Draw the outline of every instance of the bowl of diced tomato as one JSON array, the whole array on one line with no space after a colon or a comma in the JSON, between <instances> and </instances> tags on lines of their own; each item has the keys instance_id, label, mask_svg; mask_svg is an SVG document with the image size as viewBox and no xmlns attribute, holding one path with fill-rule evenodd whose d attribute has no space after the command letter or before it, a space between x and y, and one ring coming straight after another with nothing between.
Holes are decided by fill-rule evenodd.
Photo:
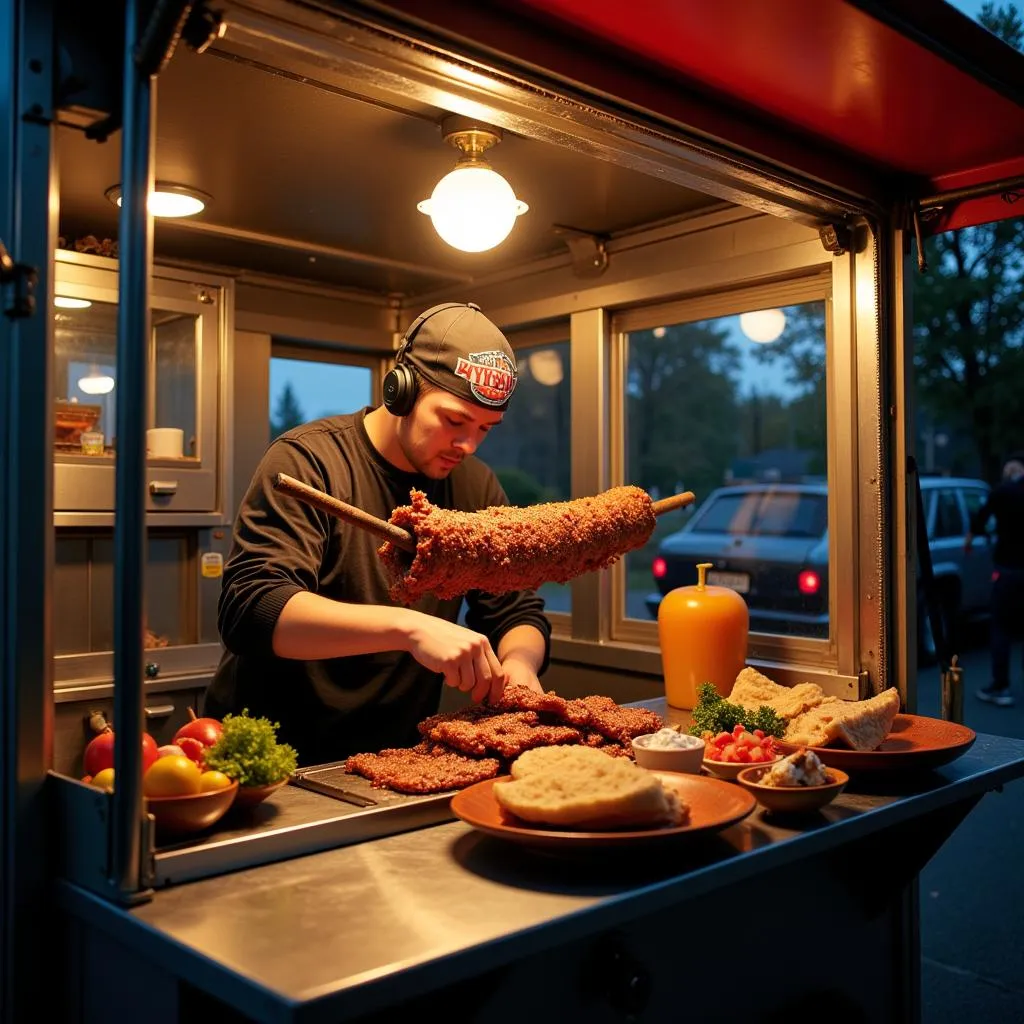
<instances>
[{"instance_id":1,"label":"bowl of diced tomato","mask_svg":"<svg viewBox=\"0 0 1024 1024\"><path fill-rule=\"evenodd\" d=\"M756 729L751 732L741 725L736 725L731 732L723 731L716 734L705 734L705 748L703 766L708 772L720 778L735 781L740 772L754 765L769 765L779 760L783 755L777 750L772 736L766 736L762 730Z\"/></svg>"}]
</instances>

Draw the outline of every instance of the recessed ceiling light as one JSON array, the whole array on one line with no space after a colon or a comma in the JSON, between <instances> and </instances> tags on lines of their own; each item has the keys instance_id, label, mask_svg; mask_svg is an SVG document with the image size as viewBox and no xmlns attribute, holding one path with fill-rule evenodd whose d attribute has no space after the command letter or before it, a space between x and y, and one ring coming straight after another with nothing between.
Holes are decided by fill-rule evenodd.
<instances>
[{"instance_id":1,"label":"recessed ceiling light","mask_svg":"<svg viewBox=\"0 0 1024 1024\"><path fill-rule=\"evenodd\" d=\"M191 187L167 182L156 182L148 200L149 211L154 217L177 218L192 216L201 212L212 201L209 195ZM122 202L122 186L118 184L106 190L105 196L120 209Z\"/></svg>"},{"instance_id":2,"label":"recessed ceiling light","mask_svg":"<svg viewBox=\"0 0 1024 1024\"><path fill-rule=\"evenodd\" d=\"M89 308L93 303L89 300L64 296L56 296L54 299L54 306L58 308L67 309L82 309Z\"/></svg>"}]
</instances>

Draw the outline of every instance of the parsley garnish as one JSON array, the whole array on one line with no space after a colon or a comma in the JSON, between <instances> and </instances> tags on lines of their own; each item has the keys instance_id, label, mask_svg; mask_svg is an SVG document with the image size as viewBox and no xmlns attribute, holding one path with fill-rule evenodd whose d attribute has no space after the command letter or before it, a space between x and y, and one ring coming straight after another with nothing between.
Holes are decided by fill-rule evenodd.
<instances>
[{"instance_id":1,"label":"parsley garnish","mask_svg":"<svg viewBox=\"0 0 1024 1024\"><path fill-rule=\"evenodd\" d=\"M692 713L692 723L688 732L696 736L708 732L715 734L724 731L730 732L739 724L751 732L759 728L767 736L782 737L787 723L770 707L762 705L755 712L729 701L719 695L713 684L707 682L698 686L698 702Z\"/></svg>"}]
</instances>

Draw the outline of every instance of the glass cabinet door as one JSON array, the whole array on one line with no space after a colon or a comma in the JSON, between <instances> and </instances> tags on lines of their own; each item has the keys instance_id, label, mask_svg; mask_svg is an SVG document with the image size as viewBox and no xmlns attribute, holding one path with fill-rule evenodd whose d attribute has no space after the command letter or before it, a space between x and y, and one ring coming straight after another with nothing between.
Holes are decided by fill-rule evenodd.
<instances>
[{"instance_id":1,"label":"glass cabinet door","mask_svg":"<svg viewBox=\"0 0 1024 1024\"><path fill-rule=\"evenodd\" d=\"M146 346L149 367L146 395L146 430L148 506L151 511L211 512L217 510L217 481L221 322L224 293L219 285L153 276L150 331L139 343ZM114 500L114 465L118 443L117 405L118 399L116 271L66 262L78 254L60 254L56 270L54 381L55 509L61 512L112 511Z\"/></svg>"}]
</instances>

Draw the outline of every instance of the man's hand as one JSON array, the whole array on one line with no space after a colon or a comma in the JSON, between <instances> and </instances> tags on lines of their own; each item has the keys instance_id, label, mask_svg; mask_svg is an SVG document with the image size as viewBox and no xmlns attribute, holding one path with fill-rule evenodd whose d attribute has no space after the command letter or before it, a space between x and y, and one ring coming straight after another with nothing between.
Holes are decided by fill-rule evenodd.
<instances>
[{"instance_id":1,"label":"man's hand","mask_svg":"<svg viewBox=\"0 0 1024 1024\"><path fill-rule=\"evenodd\" d=\"M454 623L418 612L408 633L408 650L419 663L431 671L443 674L445 684L470 694L473 701L478 703L484 700L496 701L500 698L507 681L507 673L495 654L487 637Z\"/></svg>"}]
</instances>

